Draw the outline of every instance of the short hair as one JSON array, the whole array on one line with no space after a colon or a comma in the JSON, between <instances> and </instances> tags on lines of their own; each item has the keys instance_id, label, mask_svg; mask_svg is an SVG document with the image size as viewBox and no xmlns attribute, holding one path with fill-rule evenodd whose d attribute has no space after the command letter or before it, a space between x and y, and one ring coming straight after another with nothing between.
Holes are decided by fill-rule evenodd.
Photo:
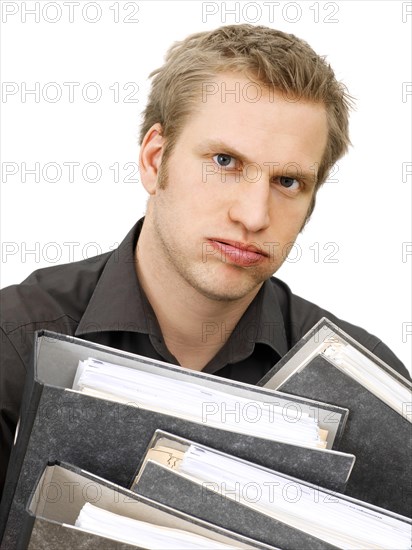
<instances>
[{"instance_id":1,"label":"short hair","mask_svg":"<svg viewBox=\"0 0 412 550\"><path fill-rule=\"evenodd\" d=\"M153 124L160 123L166 144L162 159L166 161L190 114L195 110L201 96L204 83L213 80L218 74L227 73L242 74L266 87L280 91L286 99L293 101L300 99L325 104L328 124L328 138L322 160L318 168L316 190L325 180L331 167L346 153L350 144L348 122L352 99L343 84L337 81L330 65L303 40L293 35L264 26L241 24L224 26L214 30L192 34L182 41L174 43L167 52L164 65L151 73L152 85L147 105L144 111L140 135L140 143Z\"/></svg>"}]
</instances>

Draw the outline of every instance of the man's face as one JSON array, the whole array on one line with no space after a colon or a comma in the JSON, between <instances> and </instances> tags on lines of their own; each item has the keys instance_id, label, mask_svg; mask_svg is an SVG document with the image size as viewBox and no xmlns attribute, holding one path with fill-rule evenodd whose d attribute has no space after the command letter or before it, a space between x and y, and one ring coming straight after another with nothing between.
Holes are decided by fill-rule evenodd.
<instances>
[{"instance_id":1,"label":"man's face","mask_svg":"<svg viewBox=\"0 0 412 550\"><path fill-rule=\"evenodd\" d=\"M167 162L167 178L165 188L157 188L149 202L148 216L152 217L154 232L151 244L162 257L163 266L167 267L168 276L214 300L234 300L256 293L262 282L278 270L302 227L314 193L316 168L321 161L327 138L327 124L324 106L300 101L287 101L278 93L264 91L244 77L236 75L222 75L216 78L213 89L216 93L204 95L197 105L196 111L187 121ZM237 95L229 92L238 89Z\"/></svg>"}]
</instances>

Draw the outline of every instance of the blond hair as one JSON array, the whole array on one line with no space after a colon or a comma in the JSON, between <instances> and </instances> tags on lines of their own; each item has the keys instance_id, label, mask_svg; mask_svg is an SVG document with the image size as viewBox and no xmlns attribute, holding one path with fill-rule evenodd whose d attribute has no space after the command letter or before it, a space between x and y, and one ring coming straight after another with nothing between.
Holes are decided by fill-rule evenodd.
<instances>
[{"instance_id":1,"label":"blond hair","mask_svg":"<svg viewBox=\"0 0 412 550\"><path fill-rule=\"evenodd\" d=\"M210 81L221 73L240 73L264 86L281 92L285 98L295 101L299 99L325 104L328 123L328 140L317 174L317 188L324 182L332 165L346 153L349 145L348 120L352 99L343 84L337 81L329 64L304 41L290 34L266 27L243 24L223 26L215 30L192 34L182 41L174 43L167 53L164 65L151 73L152 87L143 117L140 135L140 143L153 124L160 123L167 143L161 160L166 162L190 114L195 110L201 96L204 83Z\"/></svg>"}]
</instances>

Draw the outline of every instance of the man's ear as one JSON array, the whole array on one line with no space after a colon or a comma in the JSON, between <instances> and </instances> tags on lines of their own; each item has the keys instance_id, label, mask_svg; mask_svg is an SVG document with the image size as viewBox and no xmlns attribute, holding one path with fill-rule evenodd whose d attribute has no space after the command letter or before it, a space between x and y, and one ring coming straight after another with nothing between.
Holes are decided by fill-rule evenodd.
<instances>
[{"instance_id":1,"label":"man's ear","mask_svg":"<svg viewBox=\"0 0 412 550\"><path fill-rule=\"evenodd\" d=\"M149 129L144 138L141 145L139 159L139 169L142 182L145 189L151 195L155 194L157 186L157 179L162 157L165 140L162 134L162 127L160 123L156 123Z\"/></svg>"}]
</instances>

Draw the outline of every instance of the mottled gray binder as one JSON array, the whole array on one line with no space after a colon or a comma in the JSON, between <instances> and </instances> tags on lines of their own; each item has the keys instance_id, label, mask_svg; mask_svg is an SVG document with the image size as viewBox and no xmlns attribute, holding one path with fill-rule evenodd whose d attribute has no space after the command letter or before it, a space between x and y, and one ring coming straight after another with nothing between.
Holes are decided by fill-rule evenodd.
<instances>
[{"instance_id":1,"label":"mottled gray binder","mask_svg":"<svg viewBox=\"0 0 412 550\"><path fill-rule=\"evenodd\" d=\"M62 460L76 465L124 487L129 486L137 464L143 455L156 429L162 429L283 472L297 475L314 483L340 490L346 483L354 462L354 455L327 449L312 449L240 434L181 419L162 413L89 396L71 390L79 360L90 357L187 381L223 391L255 401L260 399L266 402L294 404L302 410L315 411L323 420L323 427L329 429L335 441L341 437L348 410L228 380L166 364L76 338L40 330L35 339L33 378L28 377L23 400L22 421L17 441L12 453L2 503L1 532L7 548L13 548L26 502L35 482L47 461Z\"/></svg>"},{"instance_id":2,"label":"mottled gray binder","mask_svg":"<svg viewBox=\"0 0 412 550\"><path fill-rule=\"evenodd\" d=\"M320 521L327 510L333 516L333 508L340 503L349 513L346 520L347 535L351 534L350 515L355 510L359 510L357 519L352 517L354 528L370 513L388 528L378 538L386 541L378 548L399 548L392 538L393 545L387 539L391 522L395 531L403 530L405 546L409 548L408 533L411 533L412 523L408 518L347 496L314 485L296 478L255 465L249 482L243 477L237 493L233 484L238 466L240 470L246 465L246 461L163 431L157 430L137 471L136 477L131 486L132 490L141 495L195 516L239 533L246 534L256 540L279 547L285 550L312 549L353 548L356 542L347 540L342 532L342 544L323 540L317 528L313 534L305 532L305 520L298 527L284 515L283 521L253 507L260 502L273 503L275 514L277 499L289 499L283 491L277 493L269 491L269 486L279 485L281 477L288 490L292 490L292 507L287 510L293 514L293 502L298 502L303 494L309 495L306 505L312 507L308 516L315 512ZM233 480L226 478L224 474L217 474L218 480L204 470L208 462L215 465L220 456L225 461L232 458L230 469L227 463L222 471L231 471ZM186 454L192 446L196 449L191 462L192 466L189 470L182 468ZM202 457L202 452L213 452L215 457L197 465L194 456ZM191 471L198 479L191 478ZM372 548L372 541L366 547Z\"/></svg>"},{"instance_id":3,"label":"mottled gray binder","mask_svg":"<svg viewBox=\"0 0 412 550\"><path fill-rule=\"evenodd\" d=\"M236 500L226 497L223 491L219 493L208 488L209 483L199 484L183 476L177 471L157 463L149 459L143 460L131 489L140 495L212 523L219 525L224 528L250 537L255 540L287 550L307 549L316 550L331 550L337 547L292 526L264 514ZM166 445L171 443L175 449L183 450L193 443L198 447L202 448L203 446L183 438L177 437L171 434L157 430L148 448L148 452L158 440L166 441ZM285 476L294 486L302 484L301 480L289 476Z\"/></svg>"},{"instance_id":4,"label":"mottled gray binder","mask_svg":"<svg viewBox=\"0 0 412 550\"><path fill-rule=\"evenodd\" d=\"M68 464L57 463L46 467L29 500L19 532L17 547L32 550L80 549L113 550L127 550L144 548L133 544L121 542L81 530L74 525L83 505L87 502L110 512L157 525L186 531L243 549L274 549L247 538L152 501L91 474Z\"/></svg>"},{"instance_id":5,"label":"mottled gray binder","mask_svg":"<svg viewBox=\"0 0 412 550\"><path fill-rule=\"evenodd\" d=\"M369 390L358 380L351 377L328 353L330 346L350 346L362 354L384 373L388 373L410 392L412 388L411 383L327 319L323 318L312 330L301 339L258 384L264 387L317 400L322 400L349 408L350 412L347 425L338 449L356 455L356 461L345 491L348 495L409 517L412 511L411 471L412 463L412 398L403 403L403 415L399 413Z\"/></svg>"}]
</instances>

